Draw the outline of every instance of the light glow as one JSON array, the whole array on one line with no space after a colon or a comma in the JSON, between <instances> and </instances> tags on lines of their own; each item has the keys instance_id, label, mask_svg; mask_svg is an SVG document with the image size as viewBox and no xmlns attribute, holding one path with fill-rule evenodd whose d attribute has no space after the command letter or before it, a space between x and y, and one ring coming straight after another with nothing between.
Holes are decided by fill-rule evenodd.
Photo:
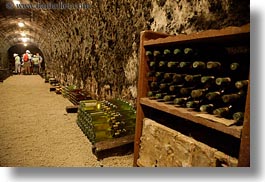
<instances>
[{"instance_id":1,"label":"light glow","mask_svg":"<svg viewBox=\"0 0 265 182\"><path fill-rule=\"evenodd\" d=\"M21 33L21 36L25 37L27 35L24 33L25 32Z\"/></svg>"},{"instance_id":2,"label":"light glow","mask_svg":"<svg viewBox=\"0 0 265 182\"><path fill-rule=\"evenodd\" d=\"M22 22L19 22L18 25L20 27L24 27L26 25Z\"/></svg>"},{"instance_id":3,"label":"light glow","mask_svg":"<svg viewBox=\"0 0 265 182\"><path fill-rule=\"evenodd\" d=\"M27 42L28 40L28 38L24 37L20 39L23 41L21 42Z\"/></svg>"}]
</instances>

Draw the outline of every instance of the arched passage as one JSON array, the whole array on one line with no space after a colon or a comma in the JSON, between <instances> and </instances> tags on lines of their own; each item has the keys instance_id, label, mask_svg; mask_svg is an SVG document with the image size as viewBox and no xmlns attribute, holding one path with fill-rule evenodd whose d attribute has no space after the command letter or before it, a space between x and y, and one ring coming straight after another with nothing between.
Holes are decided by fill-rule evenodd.
<instances>
[{"instance_id":1,"label":"arched passage","mask_svg":"<svg viewBox=\"0 0 265 182\"><path fill-rule=\"evenodd\" d=\"M42 66L42 69L45 69L45 58L43 53L40 48L39 48L36 46L32 44L25 46L23 45L25 44L17 44L12 46L8 49L8 53L9 67L10 69L14 70L14 59L13 54L15 53L19 55L20 57L27 51L25 50L29 50L32 54L40 53L39 54L43 59L41 66Z\"/></svg>"}]
</instances>

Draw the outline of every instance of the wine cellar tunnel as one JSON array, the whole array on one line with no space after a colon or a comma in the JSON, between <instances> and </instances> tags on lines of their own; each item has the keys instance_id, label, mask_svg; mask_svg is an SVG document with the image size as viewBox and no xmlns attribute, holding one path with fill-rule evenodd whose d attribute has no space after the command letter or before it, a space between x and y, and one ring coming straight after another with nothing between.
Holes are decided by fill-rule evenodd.
<instances>
[{"instance_id":1,"label":"wine cellar tunnel","mask_svg":"<svg viewBox=\"0 0 265 182\"><path fill-rule=\"evenodd\" d=\"M194 1L186 0L145 0L141 1L127 0L102 1L98 0L67 0L63 1L59 0L50 1L46 0L22 0L18 1L6 0L1 0L0 5L0 81L11 78L14 71L14 53L21 55L28 49L33 53L39 52L44 59L45 73L53 77L63 86L73 85L86 91L94 99L100 100L117 98L121 98L135 106L137 101L137 88L139 60L140 54L140 35L141 31L148 30L174 35L182 35L194 33L212 29L220 29L232 26L241 26L250 23L250 0L198 0ZM79 3L78 8L56 8L36 6L38 4L46 5L63 3L74 4ZM30 4L35 6L18 6L17 4L23 5Z\"/></svg>"}]
</instances>

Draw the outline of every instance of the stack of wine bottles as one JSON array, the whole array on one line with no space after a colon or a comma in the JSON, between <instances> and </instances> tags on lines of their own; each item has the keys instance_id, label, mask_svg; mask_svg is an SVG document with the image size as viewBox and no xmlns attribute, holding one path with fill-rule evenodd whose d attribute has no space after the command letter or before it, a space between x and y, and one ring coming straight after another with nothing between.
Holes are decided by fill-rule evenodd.
<instances>
[{"instance_id":1,"label":"stack of wine bottles","mask_svg":"<svg viewBox=\"0 0 265 182\"><path fill-rule=\"evenodd\" d=\"M80 128L92 144L100 141L104 141L110 139L118 138L127 135L134 134L135 130L136 112L133 106L127 102L120 99L112 99L114 100L106 101L88 100L80 101L80 107L78 108L78 112L77 123Z\"/></svg>"},{"instance_id":2,"label":"stack of wine bottles","mask_svg":"<svg viewBox=\"0 0 265 182\"><path fill-rule=\"evenodd\" d=\"M249 52L245 52L231 56L224 47L213 46L204 48L184 47L157 49L146 49L146 58L149 68L149 72L147 73L148 85L149 90L146 96L151 99L155 99L160 102L165 102L169 104L173 104L179 107L184 107L191 108L197 111L204 112L228 119L234 119L242 124L244 117L246 95L249 82L248 78L249 72Z\"/></svg>"},{"instance_id":3,"label":"stack of wine bottles","mask_svg":"<svg viewBox=\"0 0 265 182\"><path fill-rule=\"evenodd\" d=\"M67 86L61 89L62 94L64 97L69 99L69 101L70 101L75 105L79 105L81 100L87 100L91 99L91 96L85 91L81 89L80 89L73 85L69 85L71 86Z\"/></svg>"}]
</instances>

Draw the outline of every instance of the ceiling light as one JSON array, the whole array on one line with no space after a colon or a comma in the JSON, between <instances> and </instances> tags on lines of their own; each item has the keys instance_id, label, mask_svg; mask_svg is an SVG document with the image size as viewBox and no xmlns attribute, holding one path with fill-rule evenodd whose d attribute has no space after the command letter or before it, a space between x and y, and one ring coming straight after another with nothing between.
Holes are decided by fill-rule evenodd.
<instances>
[{"instance_id":1,"label":"ceiling light","mask_svg":"<svg viewBox=\"0 0 265 182\"><path fill-rule=\"evenodd\" d=\"M21 42L27 42L28 40L28 38L24 37L20 39L23 41Z\"/></svg>"},{"instance_id":2,"label":"ceiling light","mask_svg":"<svg viewBox=\"0 0 265 182\"><path fill-rule=\"evenodd\" d=\"M20 27L24 27L26 25L22 22L19 22L18 25Z\"/></svg>"}]
</instances>

